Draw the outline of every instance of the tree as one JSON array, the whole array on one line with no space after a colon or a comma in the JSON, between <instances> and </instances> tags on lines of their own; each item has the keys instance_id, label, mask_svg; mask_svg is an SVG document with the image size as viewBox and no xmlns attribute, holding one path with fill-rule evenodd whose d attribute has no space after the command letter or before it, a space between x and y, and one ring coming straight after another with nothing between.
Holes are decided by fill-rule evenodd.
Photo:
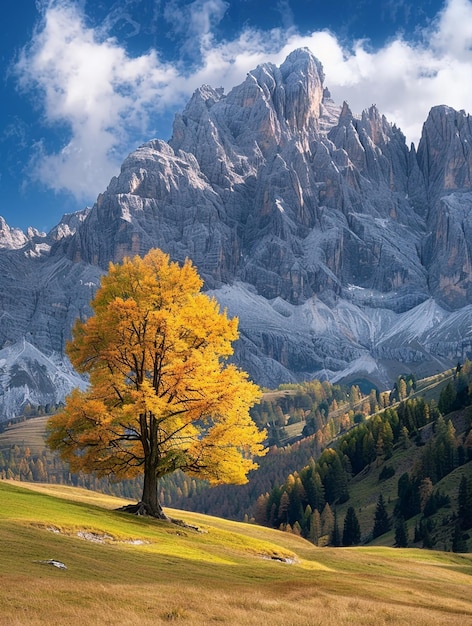
<instances>
[{"instance_id":1,"label":"tree","mask_svg":"<svg viewBox=\"0 0 472 626\"><path fill-rule=\"evenodd\" d=\"M444 415L448 414L451 411L456 397L456 393L454 389L453 385L450 381L445 388L441 391L440 396L438 402L438 407L441 413Z\"/></svg>"},{"instance_id":2,"label":"tree","mask_svg":"<svg viewBox=\"0 0 472 626\"><path fill-rule=\"evenodd\" d=\"M361 534L359 522L356 514L354 509L351 505L347 510L346 516L344 521L342 542L344 546L351 546L356 545L360 542Z\"/></svg>"},{"instance_id":3,"label":"tree","mask_svg":"<svg viewBox=\"0 0 472 626\"><path fill-rule=\"evenodd\" d=\"M341 536L338 523L337 517L337 513L335 510L334 515L333 529L331 534L330 541L331 545L337 547L341 546Z\"/></svg>"},{"instance_id":4,"label":"tree","mask_svg":"<svg viewBox=\"0 0 472 626\"><path fill-rule=\"evenodd\" d=\"M390 521L382 492L378 498L374 519L374 525L372 533L373 538L378 537L389 531L391 526Z\"/></svg>"},{"instance_id":5,"label":"tree","mask_svg":"<svg viewBox=\"0 0 472 626\"><path fill-rule=\"evenodd\" d=\"M408 530L407 525L404 518L401 516L397 518L395 528L395 547L408 547L408 541L409 543L408 534Z\"/></svg>"},{"instance_id":6,"label":"tree","mask_svg":"<svg viewBox=\"0 0 472 626\"><path fill-rule=\"evenodd\" d=\"M419 487L420 507L421 512L424 512L427 503L433 493L433 485L431 479L427 477L422 479Z\"/></svg>"},{"instance_id":7,"label":"tree","mask_svg":"<svg viewBox=\"0 0 472 626\"><path fill-rule=\"evenodd\" d=\"M467 540L466 540L463 532L460 527L459 521L454 527L454 531L452 545L452 551L456 553L464 553L468 551Z\"/></svg>"},{"instance_id":8,"label":"tree","mask_svg":"<svg viewBox=\"0 0 472 626\"><path fill-rule=\"evenodd\" d=\"M318 542L321 535L321 517L319 512L316 508L310 518L310 522L309 539L314 545L318 545Z\"/></svg>"},{"instance_id":9,"label":"tree","mask_svg":"<svg viewBox=\"0 0 472 626\"><path fill-rule=\"evenodd\" d=\"M463 474L460 482L458 494L458 516L463 529L467 529L472 527L472 479L467 479L466 475Z\"/></svg>"},{"instance_id":10,"label":"tree","mask_svg":"<svg viewBox=\"0 0 472 626\"><path fill-rule=\"evenodd\" d=\"M400 400L404 400L407 396L407 385L405 380L402 376L399 380L398 385L398 392L399 398Z\"/></svg>"},{"instance_id":11,"label":"tree","mask_svg":"<svg viewBox=\"0 0 472 626\"><path fill-rule=\"evenodd\" d=\"M281 498L278 512L277 516L279 525L282 524L285 526L288 522L288 512L290 505L290 497L287 491L284 491Z\"/></svg>"},{"instance_id":12,"label":"tree","mask_svg":"<svg viewBox=\"0 0 472 626\"><path fill-rule=\"evenodd\" d=\"M324 507L320 517L321 523L321 532L322 536L327 535L330 537L333 531L334 527L334 516L330 506L327 502Z\"/></svg>"},{"instance_id":13,"label":"tree","mask_svg":"<svg viewBox=\"0 0 472 626\"><path fill-rule=\"evenodd\" d=\"M238 338L237 321L220 312L217 301L200 292L203 283L189 259L181 267L160 250L152 250L144 257L125 258L122 264L111 264L91 304L94 315L86 321L77 321L73 330L73 340L67 344L67 354L78 371L88 375L90 384L86 391L75 390L68 396L64 409L48 421L48 445L70 464L72 471L84 471L121 480L144 473L142 504L149 515L166 518L159 501L157 485L160 478L179 469L190 475L206 479L214 484L247 482L247 472L257 467L253 458L264 453L263 444L265 433L258 430L249 415L249 409L260 397L260 390L245 374L227 361L233 350L231 343Z\"/></svg>"}]
</instances>

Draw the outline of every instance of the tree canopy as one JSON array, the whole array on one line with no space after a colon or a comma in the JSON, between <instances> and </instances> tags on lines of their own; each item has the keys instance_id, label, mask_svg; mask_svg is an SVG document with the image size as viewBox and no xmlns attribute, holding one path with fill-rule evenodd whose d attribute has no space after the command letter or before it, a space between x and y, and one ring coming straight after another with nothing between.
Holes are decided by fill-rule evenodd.
<instances>
[{"instance_id":1,"label":"tree canopy","mask_svg":"<svg viewBox=\"0 0 472 626\"><path fill-rule=\"evenodd\" d=\"M157 482L159 478L178 469L214 483L244 483L248 472L257 467L253 458L264 453L265 433L258 430L249 414L249 409L261 396L260 389L248 379L248 375L227 361L233 352L232 343L238 338L237 319L229 319L214 299L201 292L203 282L189 259L181 267L160 250L152 250L144 257L127 258L120 264L111 264L91 304L93 315L85 321L78 320L73 329L73 339L67 344L67 353L77 371L88 375L90 384L86 391L75 390L68 396L64 410L48 421L48 445L68 461L72 470L90 472L122 479L144 474L143 502L151 516L164 517L157 495Z\"/></svg>"}]
</instances>

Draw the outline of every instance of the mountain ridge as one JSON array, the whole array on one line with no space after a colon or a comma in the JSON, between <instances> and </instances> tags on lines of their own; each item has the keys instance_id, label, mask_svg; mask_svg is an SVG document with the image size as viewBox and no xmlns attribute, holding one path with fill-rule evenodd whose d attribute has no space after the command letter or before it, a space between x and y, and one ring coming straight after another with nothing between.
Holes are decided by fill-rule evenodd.
<instances>
[{"instance_id":1,"label":"mountain ridge","mask_svg":"<svg viewBox=\"0 0 472 626\"><path fill-rule=\"evenodd\" d=\"M266 63L249 72L244 82L227 93L209 86L198 88L181 114L176 115L171 140L151 140L130 154L93 207L66 217L47 235L31 229L25 234L10 234L5 223L0 229L7 246L0 249L3 314L0 323L0 345L6 350L24 337L45 354L62 357L74 318L91 314L88 304L108 263L158 246L179 262L191 257L205 282L205 288L233 315L240 317L240 339L235 345L235 360L257 382L267 387L318 376L338 380L353 373L384 389L402 371L414 370L419 376L449 367L471 354L472 326L471 209L472 125L468 115L442 105L431 109L417 150L407 147L403 133L373 106L356 116L346 103L335 105L325 85L321 64L306 48L292 52L280 67ZM0 411L6 412L5 391L0 396ZM21 409L21 402L6 413Z\"/></svg>"}]
</instances>

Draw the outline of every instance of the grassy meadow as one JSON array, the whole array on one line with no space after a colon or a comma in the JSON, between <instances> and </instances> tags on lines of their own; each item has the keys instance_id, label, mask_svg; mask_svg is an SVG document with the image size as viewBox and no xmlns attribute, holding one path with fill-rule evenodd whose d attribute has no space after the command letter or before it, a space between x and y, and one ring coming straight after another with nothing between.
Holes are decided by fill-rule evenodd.
<instances>
[{"instance_id":1,"label":"grassy meadow","mask_svg":"<svg viewBox=\"0 0 472 626\"><path fill-rule=\"evenodd\" d=\"M39 454L44 450L45 446L46 424L51 415L37 417L21 422L15 423L7 427L4 431L0 433L0 450L7 450L14 445L29 447L32 454Z\"/></svg>"},{"instance_id":2,"label":"grassy meadow","mask_svg":"<svg viewBox=\"0 0 472 626\"><path fill-rule=\"evenodd\" d=\"M70 487L1 481L0 486L0 625L5 626L58 624L77 625L155 625L172 623L190 625L233 624L252 626L266 623L277 626L304 625L339 626L357 624L377 626L396 624L420 626L472 624L472 556L432 551L382 547L318 548L293 535L270 529L181 511L167 512L197 529L113 511L123 500ZM68 569L61 569L41 562L51 559L64 563Z\"/></svg>"}]
</instances>

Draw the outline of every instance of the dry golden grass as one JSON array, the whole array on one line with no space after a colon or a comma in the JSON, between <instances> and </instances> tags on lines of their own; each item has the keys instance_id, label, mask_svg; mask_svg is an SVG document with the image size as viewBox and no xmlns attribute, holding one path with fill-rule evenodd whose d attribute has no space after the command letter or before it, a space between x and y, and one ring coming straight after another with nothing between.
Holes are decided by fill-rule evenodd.
<instances>
[{"instance_id":1,"label":"dry golden grass","mask_svg":"<svg viewBox=\"0 0 472 626\"><path fill-rule=\"evenodd\" d=\"M45 449L45 443L46 423L50 416L41 416L21 422L13 424L5 429L0 435L0 450L7 450L14 445L29 447L32 454L39 454Z\"/></svg>"},{"instance_id":2,"label":"dry golden grass","mask_svg":"<svg viewBox=\"0 0 472 626\"><path fill-rule=\"evenodd\" d=\"M386 547L319 549L292 535L264 528L173 510L172 515L198 526L202 532L110 511L122 501L76 489L47 485L7 484L1 482L0 490L0 625L5 626L64 624L72 626L177 624L205 626L213 624L259 626L263 624L278 626L410 625L415 626L472 625L472 556L417 550L399 550ZM79 529L110 536L101 543L92 543L76 536ZM67 571L37 562L51 557L66 563ZM142 545L126 543L127 539L142 539ZM290 562L275 561L270 557L275 555Z\"/></svg>"}]
</instances>

